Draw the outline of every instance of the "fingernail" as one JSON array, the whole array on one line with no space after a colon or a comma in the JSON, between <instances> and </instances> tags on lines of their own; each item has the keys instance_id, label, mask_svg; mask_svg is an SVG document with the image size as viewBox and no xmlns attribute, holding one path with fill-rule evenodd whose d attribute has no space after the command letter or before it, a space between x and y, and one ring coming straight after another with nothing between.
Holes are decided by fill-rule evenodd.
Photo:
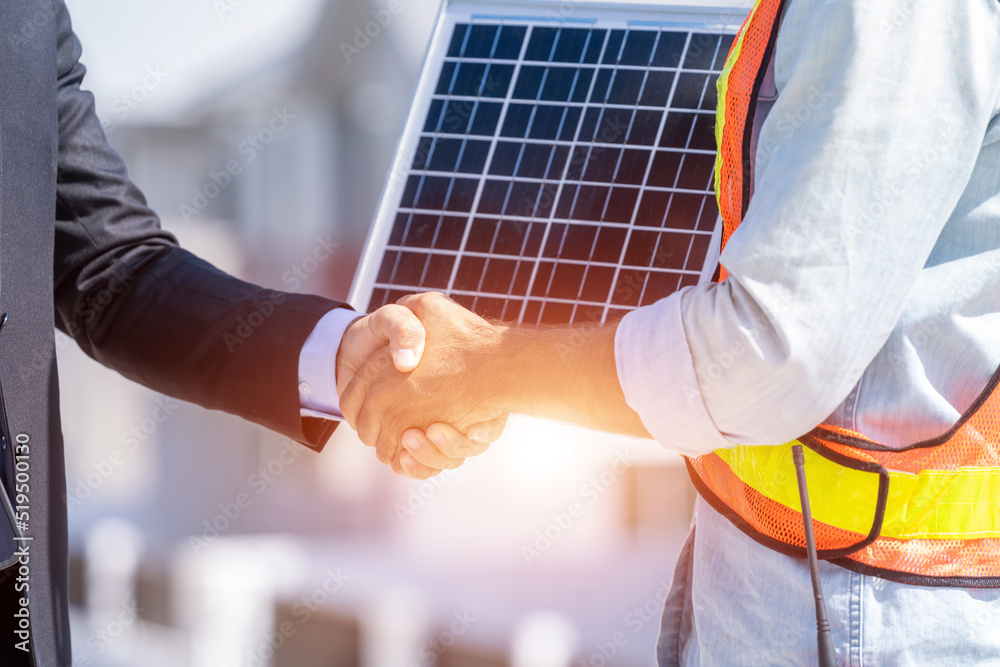
<instances>
[{"instance_id":1,"label":"fingernail","mask_svg":"<svg viewBox=\"0 0 1000 667\"><path fill-rule=\"evenodd\" d=\"M397 367L406 368L414 368L417 364L417 358L414 350L407 348L400 348L395 354L394 361Z\"/></svg>"},{"instance_id":2,"label":"fingernail","mask_svg":"<svg viewBox=\"0 0 1000 667\"><path fill-rule=\"evenodd\" d=\"M416 465L415 459L407 454L403 454L400 458L402 463L405 467L410 468Z\"/></svg>"},{"instance_id":3,"label":"fingernail","mask_svg":"<svg viewBox=\"0 0 1000 667\"><path fill-rule=\"evenodd\" d=\"M484 443L488 442L489 435L485 429L471 429L468 434L469 439L477 442Z\"/></svg>"},{"instance_id":4,"label":"fingernail","mask_svg":"<svg viewBox=\"0 0 1000 667\"><path fill-rule=\"evenodd\" d=\"M443 445L446 439L444 434L440 432L435 432L432 434L427 435L431 441L437 445Z\"/></svg>"},{"instance_id":5,"label":"fingernail","mask_svg":"<svg viewBox=\"0 0 1000 667\"><path fill-rule=\"evenodd\" d=\"M403 443L406 448L412 451L417 451L420 447L420 442L415 436L411 436L404 439Z\"/></svg>"}]
</instances>

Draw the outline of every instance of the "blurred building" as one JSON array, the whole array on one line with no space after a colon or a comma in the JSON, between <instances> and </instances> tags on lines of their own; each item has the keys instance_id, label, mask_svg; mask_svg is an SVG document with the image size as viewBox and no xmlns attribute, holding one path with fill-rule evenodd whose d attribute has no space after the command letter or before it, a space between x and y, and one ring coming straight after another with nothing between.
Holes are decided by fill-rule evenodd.
<instances>
[{"instance_id":1,"label":"blurred building","mask_svg":"<svg viewBox=\"0 0 1000 667\"><path fill-rule=\"evenodd\" d=\"M531 667L649 665L661 601L690 513L691 492L678 462L654 445L530 420L514 420L492 452L433 482L413 483L395 478L343 427L320 457L231 417L177 402L134 385L87 359L65 336L59 338L73 561L75 665L187 665ZM438 8L437 0L405 0L395 15L382 0L208 1L69 0L105 129L166 226L190 249L239 276L277 288L345 298L409 104L415 79Z\"/></svg>"},{"instance_id":2,"label":"blurred building","mask_svg":"<svg viewBox=\"0 0 1000 667\"><path fill-rule=\"evenodd\" d=\"M149 61L133 65L136 83L98 88L98 109L112 143L127 160L131 173L168 229L176 233L186 246L241 277L282 289L345 298L408 104L420 59L419 42L396 34L413 30L429 33L436 7L433 2L413 2L360 53L345 59L339 44L355 42L354 28L371 20L368 2L299 2L291 12L309 14L310 21L272 19L292 35L272 39L286 44L267 59L249 58L246 68L225 67L228 78L219 80L212 60L162 64L176 47L169 39L158 49L139 50ZM232 492L279 444L278 439L237 421L188 406L175 406L158 399L98 368L96 381L121 395L114 401L134 422L66 429L70 451L84 463L108 458L119 448L126 462L144 470L144 483L120 481L117 474L74 510L75 529L86 530L90 507L99 507L103 491L131 487L149 502L130 503L129 514L137 521L153 520L166 539L188 534L217 495L226 498L227 471L232 471ZM106 400L73 380L92 367L63 339L67 419L109 420ZM94 49L84 28L118 12L116 2L105 7L71 6L92 75L101 71L87 57ZM317 516L299 515L283 519L289 531L337 529L345 519L340 511ZM231 3L196 17L225 27L260 9L249 2ZM230 37L229 61L257 48L263 34L250 22ZM194 19L192 2L170 10L171 28L181 29ZM156 499L184 475L185 495L167 509ZM88 494L87 484L76 493L71 479L70 498ZM310 494L311 481L289 486ZM140 16L136 21L146 31L156 28ZM70 465L83 474L88 465Z\"/></svg>"}]
</instances>

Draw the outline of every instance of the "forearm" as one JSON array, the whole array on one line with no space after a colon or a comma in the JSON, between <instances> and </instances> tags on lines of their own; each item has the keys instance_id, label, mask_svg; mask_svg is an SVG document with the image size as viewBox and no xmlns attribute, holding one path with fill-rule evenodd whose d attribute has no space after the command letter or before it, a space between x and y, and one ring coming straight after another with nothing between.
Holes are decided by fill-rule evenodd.
<instances>
[{"instance_id":1,"label":"forearm","mask_svg":"<svg viewBox=\"0 0 1000 667\"><path fill-rule=\"evenodd\" d=\"M429 293L405 297L398 302L418 316L426 331L426 348L417 368L406 374L394 370L389 352L373 353L340 395L340 407L345 417L367 443L374 445L382 462L395 461L402 432L411 428L425 429L435 422L447 422L466 432L470 426L513 412L570 422L589 428L650 438L639 418L626 403L617 375L615 355L615 325L588 329L518 327L488 322L440 294Z\"/></svg>"},{"instance_id":2,"label":"forearm","mask_svg":"<svg viewBox=\"0 0 1000 667\"><path fill-rule=\"evenodd\" d=\"M752 203L721 257L731 279L720 285L703 285L628 315L620 328L627 342L620 363L626 394L657 438L671 448L704 451L737 444L776 444L805 434L843 405L848 424L855 419L854 407L843 404L886 343L908 306L921 311L932 306L910 301L925 269L955 259L955 229L944 231L951 215L967 216L958 203L976 165L1000 90L997 3L936 4L894 23L891 33L880 29L901 3L790 3L774 48L776 87L781 92L760 129ZM904 376L894 361L889 376L872 380L883 391ZM925 114L899 114L894 110L927 107ZM668 381L658 373L663 364L673 371ZM636 341L648 341L650 346L635 354Z\"/></svg>"},{"instance_id":3,"label":"forearm","mask_svg":"<svg viewBox=\"0 0 1000 667\"><path fill-rule=\"evenodd\" d=\"M494 340L488 342L489 352L483 356L478 387L505 412L518 413L572 423L588 428L646 438L651 437L634 410L628 406L617 376L614 346L617 324L596 327L572 328L500 327Z\"/></svg>"},{"instance_id":4,"label":"forearm","mask_svg":"<svg viewBox=\"0 0 1000 667\"><path fill-rule=\"evenodd\" d=\"M324 313L340 304L322 298L268 290L230 277L179 248L144 249L138 246L123 260L101 271L94 262L67 276L56 288L57 323L91 356L130 379L174 397L235 414L318 449L332 430L331 423L308 424L301 419L297 383L298 360L301 346Z\"/></svg>"}]
</instances>

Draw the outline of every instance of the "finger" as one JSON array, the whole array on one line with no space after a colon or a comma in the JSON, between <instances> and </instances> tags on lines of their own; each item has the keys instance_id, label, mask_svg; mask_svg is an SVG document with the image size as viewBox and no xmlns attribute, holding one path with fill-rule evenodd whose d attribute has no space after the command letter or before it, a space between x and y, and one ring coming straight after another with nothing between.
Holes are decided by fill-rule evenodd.
<instances>
[{"instance_id":1,"label":"finger","mask_svg":"<svg viewBox=\"0 0 1000 667\"><path fill-rule=\"evenodd\" d=\"M403 449L397 459L399 468L398 473L406 477L419 480L424 480L440 474L443 470L430 466L426 466L418 461ZM396 464L393 469L396 470Z\"/></svg>"},{"instance_id":2,"label":"finger","mask_svg":"<svg viewBox=\"0 0 1000 667\"><path fill-rule=\"evenodd\" d=\"M492 420L473 425L468 430L466 435L469 439L480 443L491 444L498 440L503 433L509 416L505 414Z\"/></svg>"},{"instance_id":3,"label":"finger","mask_svg":"<svg viewBox=\"0 0 1000 667\"><path fill-rule=\"evenodd\" d=\"M407 453L417 462L425 466L441 470L458 468L465 461L461 458L457 459L447 456L418 429L411 429L403 433L402 439L403 451Z\"/></svg>"},{"instance_id":4,"label":"finger","mask_svg":"<svg viewBox=\"0 0 1000 667\"><path fill-rule=\"evenodd\" d=\"M362 414L357 432L359 437L365 445L376 448L376 455L378 458L378 443L383 439L383 430L380 420L376 417L369 418L364 414ZM384 463L388 463L388 457L383 461L381 457L379 460Z\"/></svg>"},{"instance_id":5,"label":"finger","mask_svg":"<svg viewBox=\"0 0 1000 667\"><path fill-rule=\"evenodd\" d=\"M389 463L389 464L394 473L400 476L406 477L407 475L402 465L401 458L398 454Z\"/></svg>"},{"instance_id":6,"label":"finger","mask_svg":"<svg viewBox=\"0 0 1000 667\"><path fill-rule=\"evenodd\" d=\"M376 455L379 461L387 465L396 461L400 448L397 442L395 442L388 431L379 426L379 434L375 441Z\"/></svg>"},{"instance_id":7,"label":"finger","mask_svg":"<svg viewBox=\"0 0 1000 667\"><path fill-rule=\"evenodd\" d=\"M415 313L418 317L429 313L436 303L439 304L443 302L454 302L451 298L444 294L439 292L423 292L425 293L413 294L402 297L396 302L398 305L403 306Z\"/></svg>"},{"instance_id":8,"label":"finger","mask_svg":"<svg viewBox=\"0 0 1000 667\"><path fill-rule=\"evenodd\" d=\"M382 421L379 414L372 410L370 406L366 403L359 412L356 420L357 428L356 426L357 434L364 444L370 447L376 447L383 435Z\"/></svg>"},{"instance_id":9,"label":"finger","mask_svg":"<svg viewBox=\"0 0 1000 667\"><path fill-rule=\"evenodd\" d=\"M385 347L383 347L368 356L368 357L340 393L340 409L346 420L355 430L359 430L358 422L363 412L367 407L370 412L374 407L382 410L386 406L371 406L370 386L381 378L385 371L393 366Z\"/></svg>"},{"instance_id":10,"label":"finger","mask_svg":"<svg viewBox=\"0 0 1000 667\"><path fill-rule=\"evenodd\" d=\"M356 431L358 430L358 420L362 409L364 405L367 392L367 383L361 378L354 376L341 393L339 399L339 405L341 413L349 425Z\"/></svg>"},{"instance_id":11,"label":"finger","mask_svg":"<svg viewBox=\"0 0 1000 667\"><path fill-rule=\"evenodd\" d=\"M434 292L423 292L425 293L411 294L402 297L396 301L396 304L405 307L413 312L417 312L430 296Z\"/></svg>"},{"instance_id":12,"label":"finger","mask_svg":"<svg viewBox=\"0 0 1000 667\"><path fill-rule=\"evenodd\" d=\"M462 459L483 454L488 448L490 444L472 441L449 424L438 423L430 425L426 432L427 437L445 457L455 459Z\"/></svg>"},{"instance_id":13,"label":"finger","mask_svg":"<svg viewBox=\"0 0 1000 667\"><path fill-rule=\"evenodd\" d=\"M402 305L390 304L379 309L368 319L368 325L375 336L388 342L394 363L397 369L403 372L412 371L417 365L423 353L425 344L425 330L418 317Z\"/></svg>"}]
</instances>

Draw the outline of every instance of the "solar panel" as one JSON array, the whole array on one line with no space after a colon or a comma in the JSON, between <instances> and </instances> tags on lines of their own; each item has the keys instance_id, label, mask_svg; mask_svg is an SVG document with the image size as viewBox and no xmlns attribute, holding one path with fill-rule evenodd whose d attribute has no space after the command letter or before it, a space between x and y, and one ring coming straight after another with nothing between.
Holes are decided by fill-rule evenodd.
<instances>
[{"instance_id":1,"label":"solar panel","mask_svg":"<svg viewBox=\"0 0 1000 667\"><path fill-rule=\"evenodd\" d=\"M713 193L715 84L745 10L579 2L488 3L456 0L443 5L400 146L378 207L350 298L359 310L371 310L411 293L438 289L483 316L526 323L601 323L711 277L715 267L721 225Z\"/></svg>"}]
</instances>

